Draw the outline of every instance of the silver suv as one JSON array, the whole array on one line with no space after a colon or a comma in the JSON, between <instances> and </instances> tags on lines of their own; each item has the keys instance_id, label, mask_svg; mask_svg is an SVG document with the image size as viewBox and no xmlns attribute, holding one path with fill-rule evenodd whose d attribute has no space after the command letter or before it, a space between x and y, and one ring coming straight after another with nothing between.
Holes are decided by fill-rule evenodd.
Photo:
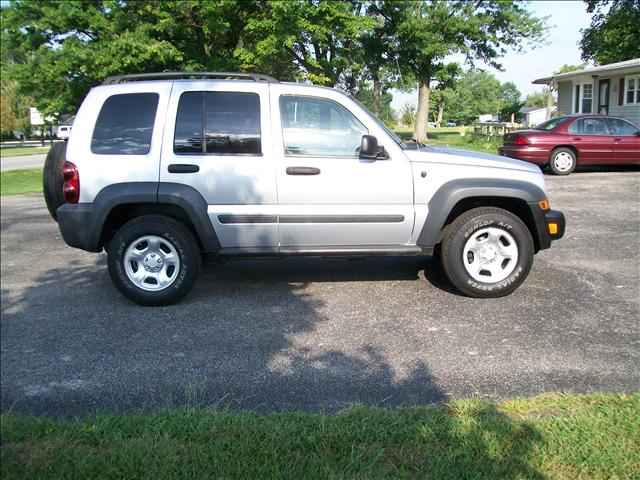
<instances>
[{"instance_id":1,"label":"silver suv","mask_svg":"<svg viewBox=\"0 0 640 480\"><path fill-rule=\"evenodd\" d=\"M282 82L263 75L197 72L113 76L88 94L78 112L68 145L53 152L44 173L53 179L44 195L68 245L92 252L108 251L108 272L119 291L141 305L166 305L180 300L192 288L199 272L203 253L222 257L312 255L330 256L405 255L440 255L447 276L460 291L474 297L497 297L511 293L525 280L535 255L565 233L563 213L550 210L543 175L537 166L515 160L467 151L405 143L353 98L332 88ZM52 189L58 179L63 193L58 202Z\"/></svg>"}]
</instances>

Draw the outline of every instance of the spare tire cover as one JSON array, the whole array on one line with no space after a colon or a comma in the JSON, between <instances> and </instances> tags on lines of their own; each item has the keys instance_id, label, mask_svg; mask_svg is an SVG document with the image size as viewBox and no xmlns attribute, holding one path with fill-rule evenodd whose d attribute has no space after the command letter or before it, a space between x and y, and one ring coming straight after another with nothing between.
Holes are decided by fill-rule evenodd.
<instances>
[{"instance_id":1,"label":"spare tire cover","mask_svg":"<svg viewBox=\"0 0 640 480\"><path fill-rule=\"evenodd\" d=\"M57 221L56 210L65 202L63 195L63 182L62 170L66 157L67 141L54 143L48 153L45 162L43 173L43 189L45 201L48 209L53 219Z\"/></svg>"}]
</instances>

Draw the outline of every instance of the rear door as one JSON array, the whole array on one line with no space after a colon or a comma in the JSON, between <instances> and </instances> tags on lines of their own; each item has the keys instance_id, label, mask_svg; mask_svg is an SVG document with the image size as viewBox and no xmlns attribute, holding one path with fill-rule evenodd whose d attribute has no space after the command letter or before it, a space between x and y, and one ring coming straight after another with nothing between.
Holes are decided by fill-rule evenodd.
<instances>
[{"instance_id":1,"label":"rear door","mask_svg":"<svg viewBox=\"0 0 640 480\"><path fill-rule=\"evenodd\" d=\"M409 161L399 148L358 105L346 96L330 89L322 90L299 86L271 84L272 119L279 206L279 238L281 250L326 247L383 247L407 245L411 236L414 220L412 168ZM361 139L363 134L373 134L390 153L389 159L367 160L358 158Z\"/></svg>"},{"instance_id":2,"label":"rear door","mask_svg":"<svg viewBox=\"0 0 640 480\"><path fill-rule=\"evenodd\" d=\"M159 181L180 183L195 188L208 203L208 214L222 247L253 249L257 247L277 248L277 201L271 142L268 85L260 82L238 81L192 81L174 83L167 116Z\"/></svg>"},{"instance_id":3,"label":"rear door","mask_svg":"<svg viewBox=\"0 0 640 480\"><path fill-rule=\"evenodd\" d=\"M573 145L578 149L579 164L601 164L612 163L614 158L613 147L613 138L606 122L603 117L585 117L576 119L568 128L569 135L572 140Z\"/></svg>"}]
</instances>

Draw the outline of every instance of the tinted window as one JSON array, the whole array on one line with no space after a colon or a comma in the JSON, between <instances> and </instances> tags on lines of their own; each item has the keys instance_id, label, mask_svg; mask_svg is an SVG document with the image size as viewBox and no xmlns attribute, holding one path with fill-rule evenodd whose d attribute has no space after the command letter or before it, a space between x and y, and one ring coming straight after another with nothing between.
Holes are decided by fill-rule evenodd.
<instances>
[{"instance_id":1,"label":"tinted window","mask_svg":"<svg viewBox=\"0 0 640 480\"><path fill-rule=\"evenodd\" d=\"M544 122L532 128L535 130L541 130L548 131L553 129L561 123L567 119L567 117L560 117L552 119L551 119Z\"/></svg>"},{"instance_id":2,"label":"tinted window","mask_svg":"<svg viewBox=\"0 0 640 480\"><path fill-rule=\"evenodd\" d=\"M204 153L203 146L203 116L204 92L186 92L181 95L178 107L175 132L174 137L174 153Z\"/></svg>"},{"instance_id":3,"label":"tinted window","mask_svg":"<svg viewBox=\"0 0 640 480\"><path fill-rule=\"evenodd\" d=\"M116 94L108 98L103 105L95 125L91 143L91 151L96 154L113 155L141 155L149 153L159 96L157 93Z\"/></svg>"},{"instance_id":4,"label":"tinted window","mask_svg":"<svg viewBox=\"0 0 640 480\"><path fill-rule=\"evenodd\" d=\"M609 118L608 121L614 135L633 135L640 130L637 126L625 120L621 119L613 118Z\"/></svg>"},{"instance_id":5,"label":"tinted window","mask_svg":"<svg viewBox=\"0 0 640 480\"><path fill-rule=\"evenodd\" d=\"M174 140L174 153L245 154L261 154L260 119L260 111L259 98L258 94L237 92L187 92L181 95L178 108Z\"/></svg>"},{"instance_id":6,"label":"tinted window","mask_svg":"<svg viewBox=\"0 0 640 480\"><path fill-rule=\"evenodd\" d=\"M595 118L583 118L577 120L570 126L568 130L570 134L593 135L610 135L603 119Z\"/></svg>"},{"instance_id":7,"label":"tinted window","mask_svg":"<svg viewBox=\"0 0 640 480\"><path fill-rule=\"evenodd\" d=\"M368 131L350 112L340 105L332 101L312 97L290 96L280 96L280 107L284 146L286 154L326 156L343 156L354 157L358 155L361 139Z\"/></svg>"}]
</instances>

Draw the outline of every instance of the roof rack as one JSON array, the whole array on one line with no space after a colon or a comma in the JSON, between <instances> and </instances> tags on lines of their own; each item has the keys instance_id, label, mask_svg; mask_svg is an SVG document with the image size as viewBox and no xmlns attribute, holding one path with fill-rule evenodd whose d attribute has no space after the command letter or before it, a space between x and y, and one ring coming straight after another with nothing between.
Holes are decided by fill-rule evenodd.
<instances>
[{"instance_id":1,"label":"roof rack","mask_svg":"<svg viewBox=\"0 0 640 480\"><path fill-rule=\"evenodd\" d=\"M270 76L260 74L244 73L222 72L194 72L182 71L180 72L169 72L147 73L121 75L108 77L103 81L102 85L109 85L121 83L128 81L145 80L155 80L177 78L203 77L208 78L244 78L251 79L255 81L264 81L268 83L279 83L279 80Z\"/></svg>"}]
</instances>

